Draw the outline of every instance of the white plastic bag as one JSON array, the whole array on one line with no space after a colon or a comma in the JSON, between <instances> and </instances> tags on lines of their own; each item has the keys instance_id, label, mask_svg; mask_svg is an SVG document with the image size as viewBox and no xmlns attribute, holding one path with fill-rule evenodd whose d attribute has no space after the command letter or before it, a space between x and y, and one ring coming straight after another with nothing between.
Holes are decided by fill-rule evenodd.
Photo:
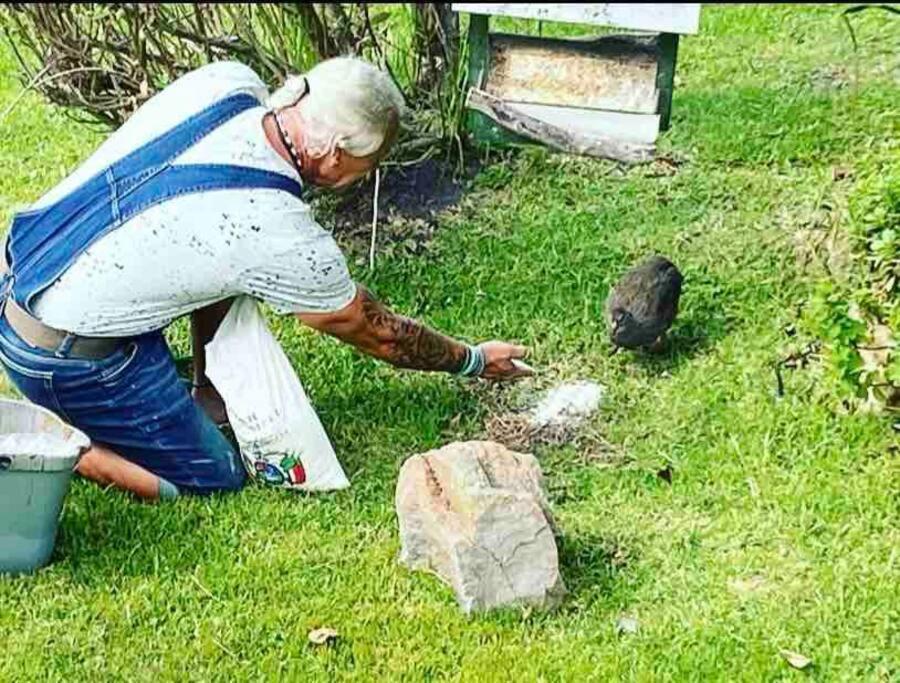
<instances>
[{"instance_id":1,"label":"white plastic bag","mask_svg":"<svg viewBox=\"0 0 900 683\"><path fill-rule=\"evenodd\" d=\"M318 491L346 488L349 483L324 430L285 354L271 333L255 299L244 296L236 299L211 342L206 345L206 373L224 400L230 423L239 444L243 460L251 476L270 485L287 488Z\"/></svg>"}]
</instances>

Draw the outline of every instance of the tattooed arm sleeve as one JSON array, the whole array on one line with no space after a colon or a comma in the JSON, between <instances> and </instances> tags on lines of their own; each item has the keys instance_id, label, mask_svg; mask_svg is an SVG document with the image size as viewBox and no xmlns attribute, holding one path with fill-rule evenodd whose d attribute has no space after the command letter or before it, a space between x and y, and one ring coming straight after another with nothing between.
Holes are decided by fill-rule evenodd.
<instances>
[{"instance_id":1,"label":"tattooed arm sleeve","mask_svg":"<svg viewBox=\"0 0 900 683\"><path fill-rule=\"evenodd\" d=\"M336 337L354 346L361 351L399 367L427 371L459 372L466 360L466 346L416 321L393 313L380 302L364 287L359 286L356 298L344 309L335 313L319 314L298 314L298 318L307 325Z\"/></svg>"}]
</instances>

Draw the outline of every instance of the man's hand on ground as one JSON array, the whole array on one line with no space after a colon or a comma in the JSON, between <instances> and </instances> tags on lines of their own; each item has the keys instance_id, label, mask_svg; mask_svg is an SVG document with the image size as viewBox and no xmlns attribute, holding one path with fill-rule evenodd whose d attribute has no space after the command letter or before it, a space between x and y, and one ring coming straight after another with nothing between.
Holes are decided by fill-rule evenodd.
<instances>
[{"instance_id":1,"label":"man's hand on ground","mask_svg":"<svg viewBox=\"0 0 900 683\"><path fill-rule=\"evenodd\" d=\"M485 355L485 368L480 376L486 379L508 380L533 375L533 370L523 363L518 363L514 361L525 358L527 352L525 347L500 341L490 341L480 345Z\"/></svg>"}]
</instances>

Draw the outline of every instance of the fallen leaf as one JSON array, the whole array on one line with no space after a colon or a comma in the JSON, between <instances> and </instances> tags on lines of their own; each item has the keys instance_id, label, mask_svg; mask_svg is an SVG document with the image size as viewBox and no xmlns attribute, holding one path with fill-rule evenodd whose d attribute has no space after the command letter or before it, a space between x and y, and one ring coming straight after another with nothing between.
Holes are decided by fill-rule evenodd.
<instances>
[{"instance_id":1,"label":"fallen leaf","mask_svg":"<svg viewBox=\"0 0 900 683\"><path fill-rule=\"evenodd\" d=\"M766 586L766 582L763 576L757 575L746 578L731 579L728 583L729 587L736 593L744 595L751 594L759 591Z\"/></svg>"},{"instance_id":2,"label":"fallen leaf","mask_svg":"<svg viewBox=\"0 0 900 683\"><path fill-rule=\"evenodd\" d=\"M849 168L840 166L836 166L832 168L832 173L833 181L837 182L852 176L852 170Z\"/></svg>"},{"instance_id":3,"label":"fallen leaf","mask_svg":"<svg viewBox=\"0 0 900 683\"><path fill-rule=\"evenodd\" d=\"M869 338L865 344L856 346L863 363L864 370L871 372L876 372L888 364L893 351L899 344L893 339L892 330L887 326L879 323L871 324L870 322L868 332Z\"/></svg>"},{"instance_id":4,"label":"fallen leaf","mask_svg":"<svg viewBox=\"0 0 900 683\"><path fill-rule=\"evenodd\" d=\"M324 645L338 638L338 632L332 628L324 627L309 631L308 638L311 643L315 645Z\"/></svg>"},{"instance_id":5,"label":"fallen leaf","mask_svg":"<svg viewBox=\"0 0 900 683\"><path fill-rule=\"evenodd\" d=\"M781 650L780 654L788 663L793 668L801 670L805 669L812 664L812 660L799 653L785 650Z\"/></svg>"},{"instance_id":6,"label":"fallen leaf","mask_svg":"<svg viewBox=\"0 0 900 683\"><path fill-rule=\"evenodd\" d=\"M624 633L631 634L637 633L639 626L638 620L635 617L623 616L617 619L616 624L616 633L620 634Z\"/></svg>"}]
</instances>

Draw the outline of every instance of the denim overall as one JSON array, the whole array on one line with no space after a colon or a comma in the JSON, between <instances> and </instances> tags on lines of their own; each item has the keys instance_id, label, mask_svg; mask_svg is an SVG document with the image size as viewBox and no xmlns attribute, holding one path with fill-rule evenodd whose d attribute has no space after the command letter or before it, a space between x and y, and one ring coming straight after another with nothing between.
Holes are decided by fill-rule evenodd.
<instances>
[{"instance_id":1,"label":"denim overall","mask_svg":"<svg viewBox=\"0 0 900 683\"><path fill-rule=\"evenodd\" d=\"M99 443L161 477L180 491L196 493L239 489L247 479L241 462L230 443L195 403L179 376L161 329L132 338L106 358L94 361L69 355L73 335L69 335L55 352L32 347L14 332L4 317L0 317L0 360L14 384L30 400L49 409ZM35 298L56 281L90 245L147 208L183 194L240 188L278 189L301 197L300 183L281 174L239 166L218 164L173 165L174 160L206 135L241 112L261 105L253 96L241 94L217 102L119 160L52 205L14 216L6 249L10 272L3 277L0 302L10 296L31 314Z\"/></svg>"}]
</instances>

